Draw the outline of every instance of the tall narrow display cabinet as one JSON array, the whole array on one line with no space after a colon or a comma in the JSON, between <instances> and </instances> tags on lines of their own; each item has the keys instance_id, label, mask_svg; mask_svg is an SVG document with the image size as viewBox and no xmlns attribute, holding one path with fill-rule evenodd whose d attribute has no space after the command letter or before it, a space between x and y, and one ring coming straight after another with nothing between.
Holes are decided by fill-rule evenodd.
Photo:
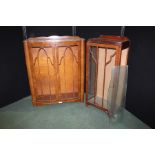
<instances>
[{"instance_id":1,"label":"tall narrow display cabinet","mask_svg":"<svg viewBox=\"0 0 155 155\"><path fill-rule=\"evenodd\" d=\"M128 67L127 62L130 43L129 39L127 37L102 35L97 38L93 38L88 40L87 42L86 63L86 105L92 105L106 112L111 113L114 111L118 111L122 106L125 102L126 91L127 83L127 75Z\"/></svg>"},{"instance_id":2,"label":"tall narrow display cabinet","mask_svg":"<svg viewBox=\"0 0 155 155\"><path fill-rule=\"evenodd\" d=\"M32 96L32 101L33 105L37 105L52 104L67 102L76 102L83 101L84 97L84 39L79 37L67 36L52 36L48 37L39 37L31 38L24 40L24 48L27 68L30 87L31 92Z\"/></svg>"}]
</instances>

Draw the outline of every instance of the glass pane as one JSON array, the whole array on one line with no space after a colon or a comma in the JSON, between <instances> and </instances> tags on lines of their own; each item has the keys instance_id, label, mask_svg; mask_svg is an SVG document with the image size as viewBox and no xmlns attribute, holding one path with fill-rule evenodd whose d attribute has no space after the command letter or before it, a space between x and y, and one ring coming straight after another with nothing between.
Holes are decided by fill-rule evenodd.
<instances>
[{"instance_id":1,"label":"glass pane","mask_svg":"<svg viewBox=\"0 0 155 155\"><path fill-rule=\"evenodd\" d=\"M107 109L107 99L109 84L110 84L111 72L112 67L115 65L115 51L116 53L115 49L99 48L98 53L98 64L97 81L97 85L96 100L97 104L101 107Z\"/></svg>"},{"instance_id":2,"label":"glass pane","mask_svg":"<svg viewBox=\"0 0 155 155\"><path fill-rule=\"evenodd\" d=\"M99 107L107 111L107 101L108 91L111 75L111 70L112 68L115 64L115 58L116 50L114 49L103 48L99 47L100 48L95 47L91 47L90 51L89 66L89 82L88 98L88 102L94 104Z\"/></svg>"},{"instance_id":3,"label":"glass pane","mask_svg":"<svg viewBox=\"0 0 155 155\"><path fill-rule=\"evenodd\" d=\"M90 51L88 52L90 52L89 63L89 72L88 87L88 102L94 104L95 88L96 70L96 66L97 68L96 64L97 52L96 53L97 48L95 47L91 47Z\"/></svg>"},{"instance_id":4,"label":"glass pane","mask_svg":"<svg viewBox=\"0 0 155 155\"><path fill-rule=\"evenodd\" d=\"M110 117L115 118L119 118L121 116L123 108L125 103L126 95L127 83L128 71L128 67L127 65L125 66L115 66L112 68L111 77L110 83L108 91L108 108Z\"/></svg>"},{"instance_id":5,"label":"glass pane","mask_svg":"<svg viewBox=\"0 0 155 155\"><path fill-rule=\"evenodd\" d=\"M31 53L33 69L33 75L34 79L33 80L36 87L35 88L35 92L37 96L37 101L47 100L55 100L56 98L56 88L55 84L56 78L54 65L53 56L53 51L52 47L50 48L31 48Z\"/></svg>"},{"instance_id":6,"label":"glass pane","mask_svg":"<svg viewBox=\"0 0 155 155\"><path fill-rule=\"evenodd\" d=\"M76 46L66 47L59 47L58 50L58 61L59 71L60 89L60 98L61 100L68 99L79 98L79 91L80 93L79 86L79 78L80 80L79 67L78 50L78 46L74 45Z\"/></svg>"}]
</instances>

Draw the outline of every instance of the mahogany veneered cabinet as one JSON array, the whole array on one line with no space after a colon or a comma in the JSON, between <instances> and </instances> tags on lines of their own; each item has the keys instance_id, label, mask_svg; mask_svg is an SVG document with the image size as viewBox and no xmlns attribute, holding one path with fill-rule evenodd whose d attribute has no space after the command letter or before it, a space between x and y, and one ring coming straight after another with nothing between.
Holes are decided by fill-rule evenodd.
<instances>
[{"instance_id":1,"label":"mahogany veneered cabinet","mask_svg":"<svg viewBox=\"0 0 155 155\"><path fill-rule=\"evenodd\" d=\"M52 36L48 37L40 37L30 38L24 41L24 46L26 62L31 92L33 105L39 105L59 103L68 102L74 102L83 101L84 97L84 39L76 36Z\"/></svg>"},{"instance_id":2,"label":"mahogany veneered cabinet","mask_svg":"<svg viewBox=\"0 0 155 155\"><path fill-rule=\"evenodd\" d=\"M126 89L127 67L127 63L129 47L130 43L129 39L125 37L115 36L111 36L101 35L101 36L97 38L89 39L87 42L86 63L86 105L92 105L104 111L109 112L109 105L113 108L112 110L119 108L123 101L124 103Z\"/></svg>"}]
</instances>

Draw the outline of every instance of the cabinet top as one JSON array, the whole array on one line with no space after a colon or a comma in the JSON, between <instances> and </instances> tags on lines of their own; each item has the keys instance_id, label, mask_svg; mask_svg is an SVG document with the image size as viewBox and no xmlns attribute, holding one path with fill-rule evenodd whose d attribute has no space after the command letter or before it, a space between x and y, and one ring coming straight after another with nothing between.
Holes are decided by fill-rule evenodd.
<instances>
[{"instance_id":1,"label":"cabinet top","mask_svg":"<svg viewBox=\"0 0 155 155\"><path fill-rule=\"evenodd\" d=\"M32 42L42 42L47 41L58 42L61 41L59 42L68 41L80 41L84 39L82 38L81 38L78 36L52 36L46 37L42 36L44 37L34 37L26 39L25 41Z\"/></svg>"},{"instance_id":2,"label":"cabinet top","mask_svg":"<svg viewBox=\"0 0 155 155\"><path fill-rule=\"evenodd\" d=\"M97 38L93 38L88 40L88 44L89 43L104 44L115 45L121 46L125 45L129 46L130 40L126 37L117 36L109 35L101 35Z\"/></svg>"}]
</instances>

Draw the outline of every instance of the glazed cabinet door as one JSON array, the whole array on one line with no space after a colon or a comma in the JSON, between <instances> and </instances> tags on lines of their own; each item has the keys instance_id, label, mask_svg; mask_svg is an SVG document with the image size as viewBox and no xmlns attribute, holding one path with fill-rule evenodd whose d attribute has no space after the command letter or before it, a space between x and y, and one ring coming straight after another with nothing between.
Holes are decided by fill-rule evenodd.
<instances>
[{"instance_id":1,"label":"glazed cabinet door","mask_svg":"<svg viewBox=\"0 0 155 155\"><path fill-rule=\"evenodd\" d=\"M81 74L81 69L80 52L79 50L80 46L74 45L73 46L63 47L64 46L57 47L57 51L56 53L57 57L58 73L57 77L59 82L59 100L60 102L67 101L78 100L80 97L81 81L80 72Z\"/></svg>"},{"instance_id":2,"label":"glazed cabinet door","mask_svg":"<svg viewBox=\"0 0 155 155\"><path fill-rule=\"evenodd\" d=\"M54 47L50 47L46 48L47 47L42 48L38 47L40 48L30 48L30 53L29 51L30 56L30 60L32 72L33 79L32 77L33 82L35 97L36 102L41 103L56 102L58 97L58 93L57 86L58 86L57 79L57 72L56 63L55 52Z\"/></svg>"}]
</instances>

